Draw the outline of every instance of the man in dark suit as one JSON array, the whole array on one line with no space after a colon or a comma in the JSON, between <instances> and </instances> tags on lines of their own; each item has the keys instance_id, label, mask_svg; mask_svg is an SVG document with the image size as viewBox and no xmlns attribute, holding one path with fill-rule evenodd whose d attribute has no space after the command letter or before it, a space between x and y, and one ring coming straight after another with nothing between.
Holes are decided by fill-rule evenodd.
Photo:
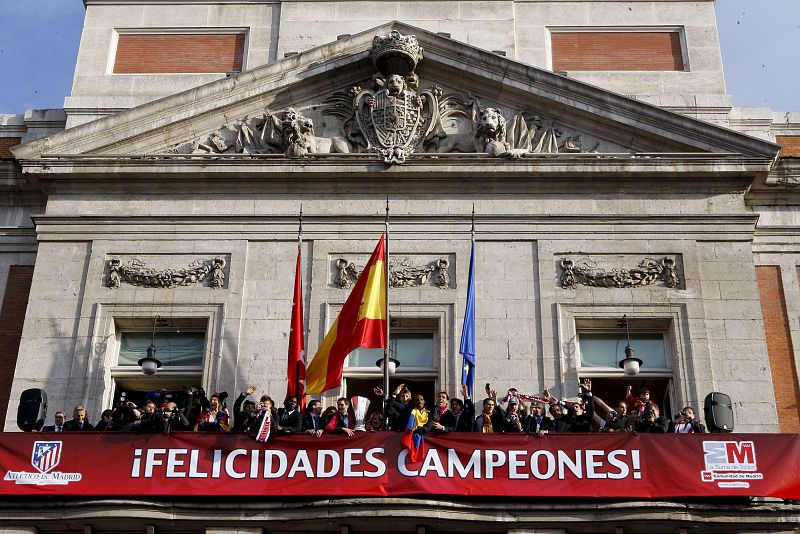
<instances>
[{"instance_id":1,"label":"man in dark suit","mask_svg":"<svg viewBox=\"0 0 800 534\"><path fill-rule=\"evenodd\" d=\"M278 409L278 416L274 424L273 429L277 432L285 434L300 432L302 427L302 415L299 409L299 404L296 396L289 396L284 403L284 408Z\"/></svg>"},{"instance_id":2,"label":"man in dark suit","mask_svg":"<svg viewBox=\"0 0 800 534\"><path fill-rule=\"evenodd\" d=\"M503 433L505 422L505 412L497 405L496 392L492 390L489 397L485 398L483 402L483 411L475 419L473 425L473 431L483 433Z\"/></svg>"},{"instance_id":3,"label":"man in dark suit","mask_svg":"<svg viewBox=\"0 0 800 534\"><path fill-rule=\"evenodd\" d=\"M303 424L302 431L315 437L320 437L323 432L324 422L321 417L322 405L319 400L312 400L308 402L306 413L303 418Z\"/></svg>"},{"instance_id":4,"label":"man in dark suit","mask_svg":"<svg viewBox=\"0 0 800 534\"><path fill-rule=\"evenodd\" d=\"M65 418L65 414L61 411L57 411L54 416L55 425L44 426L41 431L44 432L61 432L64 430Z\"/></svg>"},{"instance_id":5,"label":"man in dark suit","mask_svg":"<svg viewBox=\"0 0 800 534\"><path fill-rule=\"evenodd\" d=\"M546 416L545 408L542 403L534 403L531 408L531 412L525 420L523 428L523 431L527 433L532 433L541 437L542 436L550 431L552 427L553 421Z\"/></svg>"},{"instance_id":6,"label":"man in dark suit","mask_svg":"<svg viewBox=\"0 0 800 534\"><path fill-rule=\"evenodd\" d=\"M67 422L64 426L64 431L89 431L94 429L93 425L88 422L85 408L80 404L73 409L73 419Z\"/></svg>"},{"instance_id":7,"label":"man in dark suit","mask_svg":"<svg viewBox=\"0 0 800 534\"><path fill-rule=\"evenodd\" d=\"M462 385L462 392L464 395L464 400L456 398L450 399L450 409L443 413L438 422L433 425L434 429L443 432L468 432L472 431L472 425L474 414L474 405L468 395L468 390L466 385Z\"/></svg>"}]
</instances>

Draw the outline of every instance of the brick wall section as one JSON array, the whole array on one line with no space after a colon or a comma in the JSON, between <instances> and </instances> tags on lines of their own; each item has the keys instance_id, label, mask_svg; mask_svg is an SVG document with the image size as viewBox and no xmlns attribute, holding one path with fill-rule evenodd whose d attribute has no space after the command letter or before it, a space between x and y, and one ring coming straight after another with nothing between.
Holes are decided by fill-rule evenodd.
<instances>
[{"instance_id":1,"label":"brick wall section","mask_svg":"<svg viewBox=\"0 0 800 534\"><path fill-rule=\"evenodd\" d=\"M680 71L684 70L680 36L678 32L553 32L551 36L553 65L553 71L607 71L611 70L628 71L634 70L653 71Z\"/></svg>"},{"instance_id":2,"label":"brick wall section","mask_svg":"<svg viewBox=\"0 0 800 534\"><path fill-rule=\"evenodd\" d=\"M794 359L788 316L779 266L757 266L756 271L768 353L777 407L777 414L780 431L784 433L800 433L800 387Z\"/></svg>"},{"instance_id":3,"label":"brick wall section","mask_svg":"<svg viewBox=\"0 0 800 534\"><path fill-rule=\"evenodd\" d=\"M115 60L114 73L124 74L143 73L222 73L242 70L244 49L244 34L222 34L188 35L181 34L137 35L120 35Z\"/></svg>"},{"instance_id":4,"label":"brick wall section","mask_svg":"<svg viewBox=\"0 0 800 534\"><path fill-rule=\"evenodd\" d=\"M800 157L800 136L776 136L776 143L781 145L780 157Z\"/></svg>"},{"instance_id":5,"label":"brick wall section","mask_svg":"<svg viewBox=\"0 0 800 534\"><path fill-rule=\"evenodd\" d=\"M18 145L21 141L21 137L0 137L0 158L13 158L13 155L9 149L14 146Z\"/></svg>"},{"instance_id":6,"label":"brick wall section","mask_svg":"<svg viewBox=\"0 0 800 534\"><path fill-rule=\"evenodd\" d=\"M5 420L18 353L33 275L34 267L26 265L11 265L9 270L2 307L0 311L0 421ZM14 418L17 414L12 414Z\"/></svg>"}]
</instances>

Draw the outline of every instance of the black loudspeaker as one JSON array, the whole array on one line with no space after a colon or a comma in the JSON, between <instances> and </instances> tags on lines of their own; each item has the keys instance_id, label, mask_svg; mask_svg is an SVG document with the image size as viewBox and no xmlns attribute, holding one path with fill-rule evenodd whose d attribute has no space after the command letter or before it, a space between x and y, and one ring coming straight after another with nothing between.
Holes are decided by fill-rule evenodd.
<instances>
[{"instance_id":1,"label":"black loudspeaker","mask_svg":"<svg viewBox=\"0 0 800 534\"><path fill-rule=\"evenodd\" d=\"M709 432L716 433L728 433L733 432L734 426L734 418L732 402L729 396L723 393L713 392L707 395L704 402L704 413Z\"/></svg>"},{"instance_id":2,"label":"black loudspeaker","mask_svg":"<svg viewBox=\"0 0 800 534\"><path fill-rule=\"evenodd\" d=\"M20 429L26 432L41 430L46 420L47 406L47 396L44 390L40 389L27 389L21 393L17 416L17 424Z\"/></svg>"}]
</instances>

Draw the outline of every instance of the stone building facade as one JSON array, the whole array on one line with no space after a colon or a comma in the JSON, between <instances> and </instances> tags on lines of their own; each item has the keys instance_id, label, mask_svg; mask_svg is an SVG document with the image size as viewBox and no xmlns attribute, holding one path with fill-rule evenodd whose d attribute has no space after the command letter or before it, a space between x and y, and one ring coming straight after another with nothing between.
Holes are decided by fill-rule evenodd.
<instances>
[{"instance_id":1,"label":"stone building facade","mask_svg":"<svg viewBox=\"0 0 800 534\"><path fill-rule=\"evenodd\" d=\"M473 224L476 244L478 384L573 397L580 378L592 378L597 392L610 401L628 386L649 386L667 414L685 405L700 406L711 390L731 395L738 432L800 432L798 361L800 295L797 202L800 114L733 107L726 93L712 1L463 1L442 2L188 1L152 2L86 0L86 20L71 94L62 109L3 117L0 148L6 225L0 256L4 324L5 432L15 431L19 393L32 387L46 390L51 411L84 404L93 418L127 395L196 382L208 391L240 391L252 382L275 398L283 395L299 213L303 210L303 275L309 355L315 352L382 231L388 202L392 263L391 321L401 365L395 378L428 393L459 390L461 372L460 341ZM344 517L332 516L338 501L279 501L220 501L212 513L193 501L100 501L59 501L60 512L44 512L41 503L6 502L0 525L7 532L64 531L147 530L199 532L382 531L369 516L384 506L402 532L651 532L655 520L667 532L792 532L800 523L797 505L778 502L563 503L491 500L350 499ZM365 392L381 379L367 352L351 358L342 389L328 392L323 401ZM147 378L132 363L152 336L190 350ZM617 368L624 315L644 368L632 379Z\"/></svg>"}]
</instances>

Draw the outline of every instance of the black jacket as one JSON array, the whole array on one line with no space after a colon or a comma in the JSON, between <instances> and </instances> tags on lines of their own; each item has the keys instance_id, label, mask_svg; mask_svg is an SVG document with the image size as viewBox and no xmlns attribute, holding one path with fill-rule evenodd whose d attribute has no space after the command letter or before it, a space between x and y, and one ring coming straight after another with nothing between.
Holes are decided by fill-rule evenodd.
<instances>
[{"instance_id":1,"label":"black jacket","mask_svg":"<svg viewBox=\"0 0 800 534\"><path fill-rule=\"evenodd\" d=\"M78 423L73 420L65 422L63 429L65 431L89 431L94 430L93 425L86 420L81 428Z\"/></svg>"},{"instance_id":2,"label":"black jacket","mask_svg":"<svg viewBox=\"0 0 800 534\"><path fill-rule=\"evenodd\" d=\"M464 408L458 417L450 410L446 411L441 417L439 421L444 428L443 432L471 432L474 415L474 405L470 399L464 399Z\"/></svg>"},{"instance_id":3,"label":"black jacket","mask_svg":"<svg viewBox=\"0 0 800 534\"><path fill-rule=\"evenodd\" d=\"M286 434L293 433L299 433L302 429L302 415L299 408L288 414L286 408L280 408L278 411L278 415L273 424L273 428L282 433Z\"/></svg>"},{"instance_id":4,"label":"black jacket","mask_svg":"<svg viewBox=\"0 0 800 534\"><path fill-rule=\"evenodd\" d=\"M501 407L496 406L490 418L492 426L493 433L502 433L505 429L505 414ZM473 423L473 432L482 432L484 423L484 414L482 413L476 416Z\"/></svg>"}]
</instances>

